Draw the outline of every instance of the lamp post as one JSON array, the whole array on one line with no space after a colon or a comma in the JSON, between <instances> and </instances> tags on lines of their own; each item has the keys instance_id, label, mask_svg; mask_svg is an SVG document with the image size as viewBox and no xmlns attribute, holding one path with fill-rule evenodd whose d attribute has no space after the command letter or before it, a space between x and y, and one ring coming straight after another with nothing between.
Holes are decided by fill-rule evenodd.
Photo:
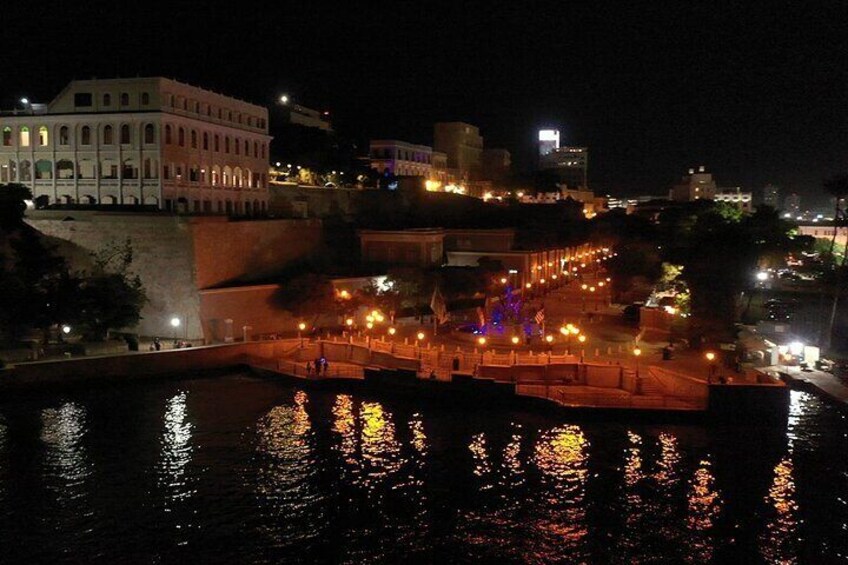
<instances>
[{"instance_id":1,"label":"lamp post","mask_svg":"<svg viewBox=\"0 0 848 565\"><path fill-rule=\"evenodd\" d=\"M708 384L712 384L716 367L714 362L716 357L715 352L710 351L705 354L705 358L706 358L709 364Z\"/></svg>"},{"instance_id":2,"label":"lamp post","mask_svg":"<svg viewBox=\"0 0 848 565\"><path fill-rule=\"evenodd\" d=\"M170 325L174 328L174 340L176 343L177 339L177 330L180 326L181 325L181 321L179 317L175 316L173 317L172 317L170 321Z\"/></svg>"},{"instance_id":3,"label":"lamp post","mask_svg":"<svg viewBox=\"0 0 848 565\"><path fill-rule=\"evenodd\" d=\"M584 345L586 340L587 339L585 335L579 335L577 340L581 343L581 347L580 364L584 363L585 353Z\"/></svg>"},{"instance_id":4,"label":"lamp post","mask_svg":"<svg viewBox=\"0 0 848 565\"><path fill-rule=\"evenodd\" d=\"M303 349L303 341L302 332L306 329L306 325L303 321L298 324L298 335L300 342L300 348Z\"/></svg>"},{"instance_id":5,"label":"lamp post","mask_svg":"<svg viewBox=\"0 0 848 565\"><path fill-rule=\"evenodd\" d=\"M639 358L641 354L641 350L639 347L635 347L632 352L636 360L636 374L637 380L639 377Z\"/></svg>"}]
</instances>

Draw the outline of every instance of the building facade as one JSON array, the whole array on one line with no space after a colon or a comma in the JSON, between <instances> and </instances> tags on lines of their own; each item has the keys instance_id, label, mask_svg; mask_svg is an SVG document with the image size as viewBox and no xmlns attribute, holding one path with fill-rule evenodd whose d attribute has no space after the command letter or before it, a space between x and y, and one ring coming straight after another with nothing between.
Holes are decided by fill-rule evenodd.
<instances>
[{"instance_id":1,"label":"building facade","mask_svg":"<svg viewBox=\"0 0 848 565\"><path fill-rule=\"evenodd\" d=\"M700 166L697 171L694 169L689 169L688 174L683 177L678 183L671 188L669 196L671 200L681 202L686 202L703 199L714 200L717 188L716 184L711 174L706 171L704 166Z\"/></svg>"},{"instance_id":2,"label":"building facade","mask_svg":"<svg viewBox=\"0 0 848 565\"><path fill-rule=\"evenodd\" d=\"M714 198L715 202L722 202L734 205L735 206L745 213L753 213L753 197L751 192L743 192L739 186L734 188L724 188L717 191Z\"/></svg>"},{"instance_id":3,"label":"building facade","mask_svg":"<svg viewBox=\"0 0 848 565\"><path fill-rule=\"evenodd\" d=\"M145 78L72 81L49 105L0 115L0 183L17 182L29 186L34 195L36 208L57 204L113 205L145 205L174 212L240 215L263 215L267 210L268 142L268 109L163 77Z\"/></svg>"},{"instance_id":4,"label":"building facade","mask_svg":"<svg viewBox=\"0 0 848 565\"><path fill-rule=\"evenodd\" d=\"M479 180L482 173L482 161L483 139L477 127L463 122L441 122L434 125L434 148L447 155L448 167L456 170L459 177L464 180Z\"/></svg>"},{"instance_id":5,"label":"building facade","mask_svg":"<svg viewBox=\"0 0 848 565\"><path fill-rule=\"evenodd\" d=\"M399 176L415 176L430 179L433 175L433 151L431 147L397 140L371 140L369 154L372 168L382 174L387 171L392 174Z\"/></svg>"},{"instance_id":6,"label":"building facade","mask_svg":"<svg viewBox=\"0 0 848 565\"><path fill-rule=\"evenodd\" d=\"M539 156L539 166L540 170L553 172L561 182L570 190L583 189L588 188L588 148L582 147L565 146L552 149L549 153Z\"/></svg>"},{"instance_id":7,"label":"building facade","mask_svg":"<svg viewBox=\"0 0 848 565\"><path fill-rule=\"evenodd\" d=\"M507 178L510 172L511 166L511 155L508 150L500 148L487 148L482 150L481 158L482 170L483 178L497 182L501 182Z\"/></svg>"},{"instance_id":8,"label":"building facade","mask_svg":"<svg viewBox=\"0 0 848 565\"><path fill-rule=\"evenodd\" d=\"M780 192L779 187L769 184L763 188L763 204L779 211L781 207Z\"/></svg>"}]
</instances>

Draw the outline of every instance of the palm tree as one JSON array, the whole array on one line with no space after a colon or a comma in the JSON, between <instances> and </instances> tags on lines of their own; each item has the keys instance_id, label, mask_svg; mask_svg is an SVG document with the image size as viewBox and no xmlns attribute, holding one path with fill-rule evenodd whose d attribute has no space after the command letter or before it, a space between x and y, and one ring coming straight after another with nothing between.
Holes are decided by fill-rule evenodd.
<instances>
[{"instance_id":1,"label":"palm tree","mask_svg":"<svg viewBox=\"0 0 848 565\"><path fill-rule=\"evenodd\" d=\"M848 174L842 173L825 180L823 184L824 190L830 195L834 197L835 203L835 211L833 225L833 234L830 247L830 256L833 257L838 228L845 220L845 212L841 207L841 201L848 196ZM843 283L843 275L846 269L848 254L848 247L847 245L842 258L841 264L837 264L834 259L834 267L836 271L832 302L828 325L828 330L825 337L825 351L831 348L833 331L838 311L838 305Z\"/></svg>"},{"instance_id":2,"label":"palm tree","mask_svg":"<svg viewBox=\"0 0 848 565\"><path fill-rule=\"evenodd\" d=\"M848 174L836 174L823 182L823 187L825 192L834 198L835 204L833 234L830 247L830 255L833 256L838 228L840 220L844 219L844 212L841 208L841 203L848 195Z\"/></svg>"}]
</instances>

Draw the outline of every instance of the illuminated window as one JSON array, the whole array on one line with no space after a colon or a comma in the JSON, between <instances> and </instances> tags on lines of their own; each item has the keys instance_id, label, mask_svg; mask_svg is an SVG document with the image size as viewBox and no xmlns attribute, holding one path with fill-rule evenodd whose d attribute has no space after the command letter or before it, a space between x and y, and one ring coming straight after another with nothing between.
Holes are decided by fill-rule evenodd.
<instances>
[{"instance_id":1,"label":"illuminated window","mask_svg":"<svg viewBox=\"0 0 848 565\"><path fill-rule=\"evenodd\" d=\"M48 128L45 126L41 126L39 129L39 146L48 146Z\"/></svg>"},{"instance_id":2,"label":"illuminated window","mask_svg":"<svg viewBox=\"0 0 848 565\"><path fill-rule=\"evenodd\" d=\"M20 130L20 147L26 147L30 146L30 132L28 127L22 127Z\"/></svg>"}]
</instances>

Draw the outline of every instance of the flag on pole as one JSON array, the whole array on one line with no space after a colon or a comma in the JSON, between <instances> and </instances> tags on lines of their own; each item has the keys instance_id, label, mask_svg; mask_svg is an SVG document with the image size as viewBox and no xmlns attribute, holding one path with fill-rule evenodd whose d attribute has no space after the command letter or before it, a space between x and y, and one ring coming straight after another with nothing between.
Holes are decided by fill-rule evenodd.
<instances>
[{"instance_id":1,"label":"flag on pole","mask_svg":"<svg viewBox=\"0 0 848 565\"><path fill-rule=\"evenodd\" d=\"M542 325L545 319L544 306L542 306L536 313L534 319L535 320L537 324Z\"/></svg>"},{"instance_id":2,"label":"flag on pole","mask_svg":"<svg viewBox=\"0 0 848 565\"><path fill-rule=\"evenodd\" d=\"M430 304L430 307L434 314L439 324L443 324L449 320L449 316L444 298L441 294L438 287L436 287L432 296Z\"/></svg>"}]
</instances>

